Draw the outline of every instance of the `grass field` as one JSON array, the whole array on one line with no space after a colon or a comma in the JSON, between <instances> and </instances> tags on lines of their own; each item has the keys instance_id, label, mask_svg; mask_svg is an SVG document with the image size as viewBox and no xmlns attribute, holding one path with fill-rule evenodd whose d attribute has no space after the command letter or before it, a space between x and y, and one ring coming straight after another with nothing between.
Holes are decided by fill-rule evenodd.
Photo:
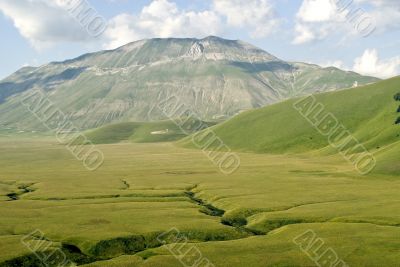
<instances>
[{"instance_id":1,"label":"grass field","mask_svg":"<svg viewBox=\"0 0 400 267\"><path fill-rule=\"evenodd\" d=\"M331 266L331 260L335 258L335 266L390 267L399 266L400 258L400 186L398 157L400 149L400 126L394 123L399 114L397 110L399 103L392 98L400 89L400 77L363 87L318 95L316 99L344 125L376 158L376 167L367 175L362 175L329 145L326 136L322 135L293 108L294 99L258 110L246 112L226 122L210 128L230 147L239 153L241 167L231 175L224 175L200 150L192 149L191 137L172 143L185 135L170 121L147 123L120 123L89 131L87 136L104 153L105 163L95 171L89 171L50 135L42 136L36 133L23 133L13 134L8 130L0 131L0 266L42 266L38 255L47 258L60 253L79 266L194 266L188 263L197 255L183 256L184 251L200 251L204 266L246 267L251 266ZM188 242L177 244L171 233L175 228ZM305 246L307 239L298 238L305 233L313 233L312 242ZM20 239L35 245L35 255ZM48 266L57 266L62 257L58 257ZM158 237L166 232L167 242L163 243Z\"/></svg>"},{"instance_id":2,"label":"grass field","mask_svg":"<svg viewBox=\"0 0 400 267\"><path fill-rule=\"evenodd\" d=\"M329 155L317 157L307 155L280 155L240 153L241 163L240 170L226 177L200 151L182 148L170 143L153 143L139 144L127 143L98 145L105 155L105 161L102 167L94 172L87 171L65 148L50 137L42 138L0 137L0 217L0 266L39 266L37 261L19 240L38 228L43 233L52 250L60 249L73 261L79 265L100 266L182 266L178 259L173 256L168 249L172 245L162 246L156 237L163 232L175 227L216 266L315 266L314 262L292 241L295 237L310 229L330 247L335 250L338 256L350 266L397 266L400 259L400 241L399 237L400 181L397 176L384 173L375 173L368 176L361 176L338 155ZM224 214L214 214L213 210L224 210ZM199 205L195 200L201 200L204 205Z\"/></svg>"}]
</instances>

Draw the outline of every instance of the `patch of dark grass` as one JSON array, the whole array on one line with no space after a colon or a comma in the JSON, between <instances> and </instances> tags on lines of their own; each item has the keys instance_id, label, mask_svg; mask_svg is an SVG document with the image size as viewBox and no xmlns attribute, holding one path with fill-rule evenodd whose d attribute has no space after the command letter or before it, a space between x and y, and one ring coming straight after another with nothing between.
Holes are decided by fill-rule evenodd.
<instances>
[{"instance_id":1,"label":"patch of dark grass","mask_svg":"<svg viewBox=\"0 0 400 267\"><path fill-rule=\"evenodd\" d=\"M35 254L31 254L19 257L0 263L0 267L56 267L61 266L70 267L67 265L65 265L67 259L70 260L64 251L58 250L39 252Z\"/></svg>"},{"instance_id":2,"label":"patch of dark grass","mask_svg":"<svg viewBox=\"0 0 400 267\"><path fill-rule=\"evenodd\" d=\"M96 257L105 259L114 257L125 254L134 254L141 251L145 250L147 247L145 236L141 235L134 235L126 237L121 237L113 239L107 240L103 240L97 243L90 251L91 254Z\"/></svg>"},{"instance_id":3,"label":"patch of dark grass","mask_svg":"<svg viewBox=\"0 0 400 267\"><path fill-rule=\"evenodd\" d=\"M77 246L69 244L62 244L62 246L61 250L65 255L66 259L80 265L91 263L97 261L98 259L92 256L85 255Z\"/></svg>"},{"instance_id":4,"label":"patch of dark grass","mask_svg":"<svg viewBox=\"0 0 400 267\"><path fill-rule=\"evenodd\" d=\"M11 201L19 200L19 195L17 193L13 192L11 193L10 193L6 195L9 199Z\"/></svg>"}]
</instances>

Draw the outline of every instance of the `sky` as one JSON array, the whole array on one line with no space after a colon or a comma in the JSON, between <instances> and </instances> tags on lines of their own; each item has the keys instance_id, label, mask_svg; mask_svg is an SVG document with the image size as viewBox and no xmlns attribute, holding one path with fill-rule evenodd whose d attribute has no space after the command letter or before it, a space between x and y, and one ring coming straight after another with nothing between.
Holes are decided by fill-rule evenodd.
<instances>
[{"instance_id":1,"label":"sky","mask_svg":"<svg viewBox=\"0 0 400 267\"><path fill-rule=\"evenodd\" d=\"M107 49L114 49L127 43L142 39L152 38L185 37L203 38L212 35L228 39L239 39L257 46L283 60L313 63L323 66L334 66L342 69L382 78L389 78L400 74L400 7L399 0L194 0L190 1L178 0L0 0L0 79L5 78L23 66L40 66L49 62L71 59L86 53Z\"/></svg>"}]
</instances>

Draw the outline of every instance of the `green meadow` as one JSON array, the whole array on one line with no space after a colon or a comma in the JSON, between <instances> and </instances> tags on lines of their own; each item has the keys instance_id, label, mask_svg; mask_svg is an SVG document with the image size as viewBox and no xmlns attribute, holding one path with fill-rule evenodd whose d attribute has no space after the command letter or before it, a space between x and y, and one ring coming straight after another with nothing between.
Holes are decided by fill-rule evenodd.
<instances>
[{"instance_id":1,"label":"green meadow","mask_svg":"<svg viewBox=\"0 0 400 267\"><path fill-rule=\"evenodd\" d=\"M192 259L176 253L178 246L184 244L186 248L196 248L211 266L286 266L332 266L329 260L323 262L323 251L334 251L336 266L400 266L400 186L398 157L400 149L399 139L400 127L395 124L397 103L392 96L400 90L400 82L397 78L364 87L317 95L317 99L345 125L367 148L377 158L377 165L371 173L362 175L329 145L325 139L293 109L293 100L241 114L227 122L211 127L226 144L237 152L241 162L239 170L226 176L198 149L194 149L189 136L179 142L170 142L184 136L168 122L144 124L140 123L118 124L87 132L105 156L104 164L95 171L89 171L50 135L42 136L31 134L3 134L0 138L0 266L43 266L38 256L51 258L52 253L61 253L77 266L156 266L177 267ZM188 243L164 242L157 237L176 228ZM172 129L167 137L149 134L165 128ZM29 240L29 244L38 247L35 255L21 240ZM306 232L313 233L314 237L298 241ZM315 239L323 242L319 250L313 246ZM34 230L44 234L39 237Z\"/></svg>"},{"instance_id":2,"label":"green meadow","mask_svg":"<svg viewBox=\"0 0 400 267\"><path fill-rule=\"evenodd\" d=\"M155 238L160 234L176 227L216 266L313 266L313 261L291 240L310 228L350 266L380 266L379 261L388 266L397 266L400 259L399 247L400 201L399 197L400 183L396 176L380 175L361 176L339 156L312 157L305 155L276 155L240 153L241 165L238 171L228 176L222 174L200 151L182 148L170 143L146 144L117 144L99 145L106 158L103 166L95 172L87 171L64 147L50 138L34 140L23 138L4 138L0 140L1 153L0 157L1 181L0 261L4 262L2 266L10 266L17 259L35 267L35 257L29 261L25 258L30 254L20 239L39 228L53 249L63 249L78 265L99 266L180 266L178 260ZM215 208L225 211L222 216L214 216L190 197L187 192L193 192L194 196ZM17 200L10 200L10 193L15 193Z\"/></svg>"}]
</instances>

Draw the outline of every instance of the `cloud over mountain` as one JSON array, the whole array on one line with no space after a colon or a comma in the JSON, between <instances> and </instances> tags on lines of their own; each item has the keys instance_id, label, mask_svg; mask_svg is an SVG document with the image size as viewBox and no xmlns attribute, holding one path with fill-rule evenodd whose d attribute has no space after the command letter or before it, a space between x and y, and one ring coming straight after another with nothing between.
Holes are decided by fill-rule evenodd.
<instances>
[{"instance_id":1,"label":"cloud over mountain","mask_svg":"<svg viewBox=\"0 0 400 267\"><path fill-rule=\"evenodd\" d=\"M90 36L74 17L67 11L66 3L80 2L76 0L59 0L55 1L49 0L2 0L0 4L0 11L10 19L23 37L27 39L34 47L38 49L58 43L95 41L100 42L107 48L114 48L139 39L158 37L204 37L210 35L222 35L232 29L243 30L249 33L252 38L260 38L265 37L275 31L279 21L270 0L236 0L232 1L222 0L213 0L207 8L203 10L182 9L173 0L154 0L144 7L137 13L120 13L108 19L108 28L103 36L96 40Z\"/></svg>"}]
</instances>

